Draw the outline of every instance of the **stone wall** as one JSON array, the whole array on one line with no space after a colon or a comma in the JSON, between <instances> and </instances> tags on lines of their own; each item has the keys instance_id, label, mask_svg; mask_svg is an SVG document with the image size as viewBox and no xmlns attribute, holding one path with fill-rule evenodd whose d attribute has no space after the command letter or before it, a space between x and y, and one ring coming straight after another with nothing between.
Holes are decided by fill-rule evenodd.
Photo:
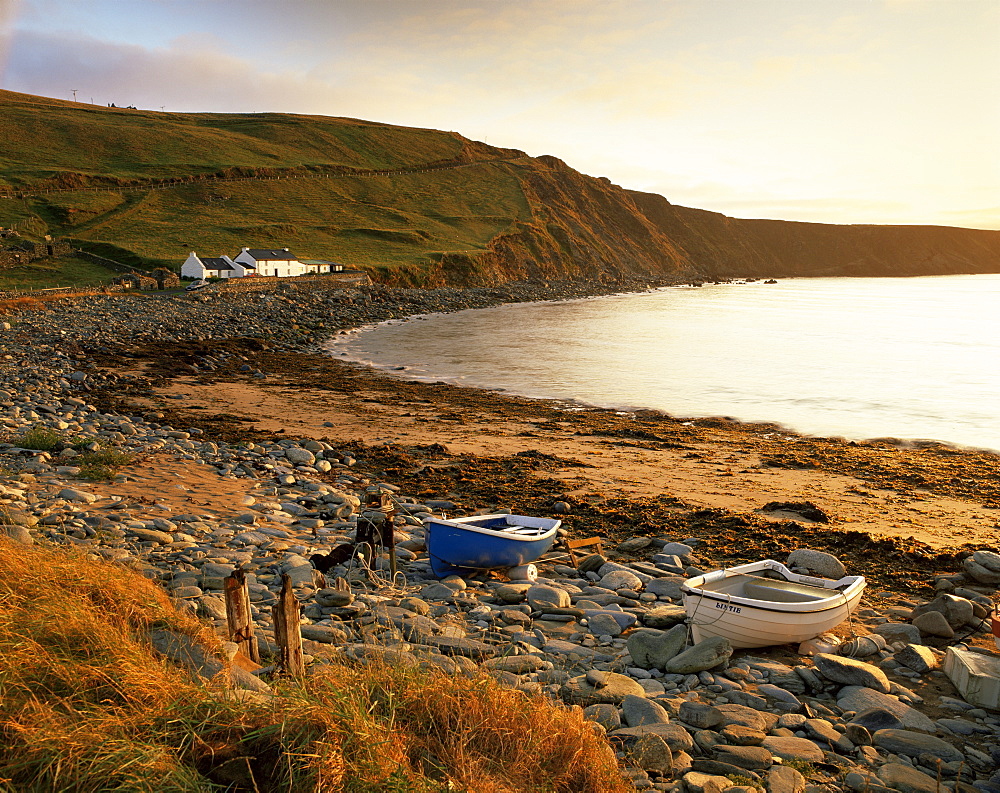
<instances>
[{"instance_id":1,"label":"stone wall","mask_svg":"<svg viewBox=\"0 0 1000 793\"><path fill-rule=\"evenodd\" d=\"M7 269L29 263L39 257L37 257L24 251L8 249L10 250L0 250L0 269Z\"/></svg>"},{"instance_id":2,"label":"stone wall","mask_svg":"<svg viewBox=\"0 0 1000 793\"><path fill-rule=\"evenodd\" d=\"M123 273L130 273L134 272L135 268L107 258L83 250L79 250L75 252L78 257L85 258L99 264L104 267L113 271Z\"/></svg>"},{"instance_id":3,"label":"stone wall","mask_svg":"<svg viewBox=\"0 0 1000 793\"><path fill-rule=\"evenodd\" d=\"M97 287L53 287L35 290L0 290L0 299L5 299L59 296L66 297L83 296L102 293L109 294L131 291L131 288L116 284Z\"/></svg>"},{"instance_id":4,"label":"stone wall","mask_svg":"<svg viewBox=\"0 0 1000 793\"><path fill-rule=\"evenodd\" d=\"M149 272L149 276L156 280L159 289L168 289L179 288L181 284L178 274L168 269L162 268L156 268Z\"/></svg>"},{"instance_id":5,"label":"stone wall","mask_svg":"<svg viewBox=\"0 0 1000 793\"><path fill-rule=\"evenodd\" d=\"M336 273L290 277L258 276L226 279L216 283L215 288L225 292L272 291L277 288L302 289L312 290L325 288L340 289L349 286L369 285L371 281L366 273L359 271L342 271Z\"/></svg>"},{"instance_id":6,"label":"stone wall","mask_svg":"<svg viewBox=\"0 0 1000 793\"><path fill-rule=\"evenodd\" d=\"M16 244L4 250L0 250L0 269L4 269L24 265L36 260L53 256L67 256L73 254L73 249L68 243L59 241L51 242L36 242L20 240Z\"/></svg>"},{"instance_id":7,"label":"stone wall","mask_svg":"<svg viewBox=\"0 0 1000 793\"><path fill-rule=\"evenodd\" d=\"M127 289L150 290L154 290L158 288L157 280L149 276L135 272L131 272L117 277L113 281L114 285L119 285Z\"/></svg>"}]
</instances>

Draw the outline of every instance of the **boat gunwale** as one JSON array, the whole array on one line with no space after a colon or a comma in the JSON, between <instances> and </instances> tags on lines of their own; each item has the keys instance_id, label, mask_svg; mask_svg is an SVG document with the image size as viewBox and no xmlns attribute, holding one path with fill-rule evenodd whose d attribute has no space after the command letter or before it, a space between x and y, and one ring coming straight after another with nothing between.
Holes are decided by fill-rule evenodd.
<instances>
[{"instance_id":1,"label":"boat gunwale","mask_svg":"<svg viewBox=\"0 0 1000 793\"><path fill-rule=\"evenodd\" d=\"M533 535L521 535L500 529L492 529L475 525L470 521L499 517L511 517L505 514L498 514L494 515L481 515L464 518L448 519L433 517L423 519L424 526L428 528L434 524L449 528L478 533L508 541L531 542L537 542L549 539L561 527L561 521L557 519L539 518L533 518L533 520L554 520L553 525L546 529L539 527L525 527L529 528L537 528L541 533Z\"/></svg>"},{"instance_id":2,"label":"boat gunwale","mask_svg":"<svg viewBox=\"0 0 1000 793\"><path fill-rule=\"evenodd\" d=\"M849 608L852 598L837 590L836 594L844 596L834 599L833 597L820 601L806 601L783 604L789 606L815 606L811 608L806 609L794 608L773 608L773 601L764 601L737 596L725 597L688 589L682 585L681 590L683 595L687 597L697 597L769 612L781 613L812 614L820 614L839 608ZM820 608L814 608L818 604L824 604L831 600L830 605L824 605ZM757 605L771 602L772 606Z\"/></svg>"},{"instance_id":3,"label":"boat gunwale","mask_svg":"<svg viewBox=\"0 0 1000 793\"><path fill-rule=\"evenodd\" d=\"M768 612L796 614L820 614L838 608L847 608L849 614L853 609L850 604L860 598L868 584L863 576L845 576L838 580L804 576L794 573L784 565L773 560L763 560L714 571L687 579L680 587L685 603L690 598L703 598ZM767 601L745 596L719 593L704 590L699 587L736 575L747 574L770 569L789 578L785 579L792 583L800 583L830 591L830 596L824 599L798 602L780 602L780 607L776 607L777 601ZM844 581L843 590L824 584L837 584ZM689 583L699 580L701 584L693 585Z\"/></svg>"}]
</instances>

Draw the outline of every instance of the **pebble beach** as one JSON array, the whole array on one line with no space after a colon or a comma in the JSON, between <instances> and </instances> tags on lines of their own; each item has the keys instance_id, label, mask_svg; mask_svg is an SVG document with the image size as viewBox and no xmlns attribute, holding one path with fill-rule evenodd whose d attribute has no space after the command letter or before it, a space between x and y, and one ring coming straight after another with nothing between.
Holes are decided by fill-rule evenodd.
<instances>
[{"instance_id":1,"label":"pebble beach","mask_svg":"<svg viewBox=\"0 0 1000 793\"><path fill-rule=\"evenodd\" d=\"M285 574L302 605L304 645L309 665L376 658L463 675L485 669L508 686L583 710L610 742L634 788L695 793L866 791L1000 793L1000 711L964 699L942 669L948 648L958 644L998 661L988 618L1000 596L1000 459L993 453L897 439L858 441L797 435L775 425L611 411L397 378L338 360L323 352L329 337L374 322L504 303L572 298L657 285L535 283L476 289L400 290L374 286L301 290L290 284L259 292L78 296L12 306L0 318L0 528L10 541L72 547L93 558L123 565L160 584L177 602L227 634L222 581L238 567L245 571L262 657L275 652L270 612ZM813 576L865 575L869 589L853 618L813 645L734 650L724 639L691 643L679 592L684 579L722 566L770 558ZM543 561L536 581L510 581L497 573L437 580L427 559L422 518L505 511L561 518L563 538L599 537L601 551ZM395 579L384 556L352 557L321 574L308 559L353 542L367 498L383 494L397 505L394 530ZM266 674L245 674L233 683L266 698ZM103 476L94 466L116 454L129 461Z\"/></svg>"}]
</instances>

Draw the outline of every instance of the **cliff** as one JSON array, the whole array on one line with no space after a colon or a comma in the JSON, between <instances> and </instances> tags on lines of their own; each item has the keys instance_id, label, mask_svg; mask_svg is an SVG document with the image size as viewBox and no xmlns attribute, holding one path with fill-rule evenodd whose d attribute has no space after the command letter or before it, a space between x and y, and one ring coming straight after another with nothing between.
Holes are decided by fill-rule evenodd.
<instances>
[{"instance_id":1,"label":"cliff","mask_svg":"<svg viewBox=\"0 0 1000 793\"><path fill-rule=\"evenodd\" d=\"M325 259L368 271L377 280L392 284L429 286L495 284L518 280L584 278L614 283L644 279L692 280L738 276L895 275L1000 272L1000 232L937 227L841 226L768 220L738 220L712 212L675 206L662 196L623 189L606 179L584 175L552 156L535 157L473 141L452 132L402 127L354 119L282 114L189 114L102 107L0 91L0 227L14 228L22 239L70 238L129 264L178 267L191 249L208 256L233 255L242 247L288 247L301 257Z\"/></svg>"},{"instance_id":2,"label":"cliff","mask_svg":"<svg viewBox=\"0 0 1000 793\"><path fill-rule=\"evenodd\" d=\"M908 276L1000 272L1000 231L980 230L936 226L840 225L772 220L734 219L718 213L672 205L660 195L630 191L630 197L647 219L673 242L690 264L707 277L762 276Z\"/></svg>"}]
</instances>

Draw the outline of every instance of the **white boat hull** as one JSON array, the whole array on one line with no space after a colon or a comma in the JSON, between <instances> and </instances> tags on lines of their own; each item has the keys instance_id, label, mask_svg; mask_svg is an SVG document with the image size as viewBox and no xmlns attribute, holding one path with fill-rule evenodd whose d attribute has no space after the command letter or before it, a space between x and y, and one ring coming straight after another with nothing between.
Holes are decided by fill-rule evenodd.
<instances>
[{"instance_id":1,"label":"white boat hull","mask_svg":"<svg viewBox=\"0 0 1000 793\"><path fill-rule=\"evenodd\" d=\"M736 648L752 648L802 642L833 628L849 618L860 602L866 583L862 576L850 576L836 581L797 575L778 562L766 560L722 570L689 579L682 586L683 602L689 618L693 639L697 642L713 637L724 637ZM786 581L772 581L759 575L769 571L778 572ZM747 594L744 587L752 592L753 596Z\"/></svg>"}]
</instances>

